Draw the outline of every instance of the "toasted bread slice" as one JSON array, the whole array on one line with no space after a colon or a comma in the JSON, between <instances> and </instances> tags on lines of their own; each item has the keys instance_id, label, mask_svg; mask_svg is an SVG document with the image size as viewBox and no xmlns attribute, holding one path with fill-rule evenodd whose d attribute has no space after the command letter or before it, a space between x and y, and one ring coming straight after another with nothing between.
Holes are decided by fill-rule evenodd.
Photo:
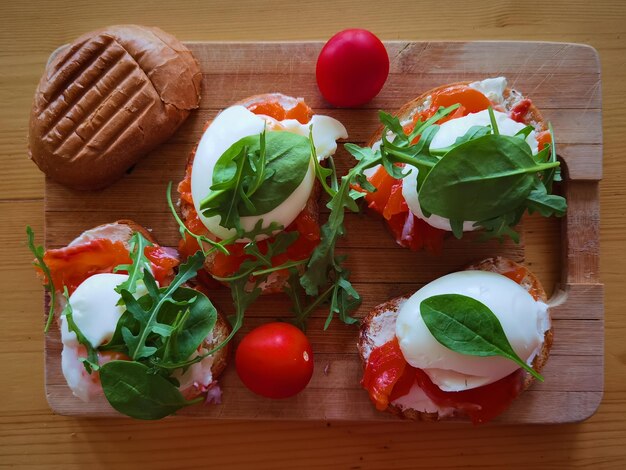
<instances>
[{"instance_id":1,"label":"toasted bread slice","mask_svg":"<svg viewBox=\"0 0 626 470\"><path fill-rule=\"evenodd\" d=\"M395 326L398 313L402 305L411 295L403 295L378 305L364 318L361 325L357 347L361 358L365 366L372 350L395 338ZM494 272L504 275L514 280L530 293L537 300L545 302L547 298L544 290L536 276L524 266L502 257L493 257L468 266L466 270L480 270ZM398 416L413 420L435 421L453 416L460 415L459 411L452 408L439 408L432 402L433 412L420 411L395 401L390 403L386 411ZM553 328L551 327L545 334L542 348L533 361L532 366L535 371L541 372L547 361L553 340ZM524 372L523 390L527 389L534 382L534 377L528 373Z\"/></svg>"},{"instance_id":2,"label":"toasted bread slice","mask_svg":"<svg viewBox=\"0 0 626 470\"><path fill-rule=\"evenodd\" d=\"M67 245L70 246L77 246L90 240L106 238L112 241L122 241L128 248L128 243L135 232L139 232L149 241L154 244L159 244L149 230L133 221L125 219L95 227L84 232ZM230 326L222 314L218 311L215 327L201 347L210 350L225 340L230 332ZM210 366L213 381L219 377L226 367L230 344L213 354ZM206 388L200 387L192 383L183 393L188 398L192 398L202 393ZM208 296L208 292L201 285L190 281L186 286L196 289ZM58 296L63 302L63 296Z\"/></svg>"},{"instance_id":3,"label":"toasted bread slice","mask_svg":"<svg viewBox=\"0 0 626 470\"><path fill-rule=\"evenodd\" d=\"M286 110L292 109L300 103L304 103L302 99L289 96L279 93L269 93L251 96L233 104L236 105L242 105L249 109L266 102L277 102ZM284 272L275 272L270 274L266 282L260 285L262 295L272 294L282 292L285 284L290 276ZM314 220L319 221L319 208L318 201L322 187L316 179L313 191L309 197L303 210L307 212L312 216ZM188 222L198 216L193 203L183 198L179 198L179 206L183 221L189 226ZM190 179L194 160L197 147L189 155L187 162L185 179ZM209 254L205 261L205 269L210 275L216 254ZM218 239L207 230L201 234L215 240ZM212 119L205 124L205 130L211 125Z\"/></svg>"}]
</instances>

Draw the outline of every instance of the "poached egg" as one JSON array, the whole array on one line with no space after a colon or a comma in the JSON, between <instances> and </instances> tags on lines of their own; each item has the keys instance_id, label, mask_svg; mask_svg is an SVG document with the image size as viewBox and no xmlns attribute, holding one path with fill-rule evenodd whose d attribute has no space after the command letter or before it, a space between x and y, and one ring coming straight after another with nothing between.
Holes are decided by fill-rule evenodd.
<instances>
[{"instance_id":1,"label":"poached egg","mask_svg":"<svg viewBox=\"0 0 626 470\"><path fill-rule=\"evenodd\" d=\"M214 119L201 138L194 157L191 179L191 192L195 208L201 221L212 234L222 239L233 237L235 230L220 226L221 216L205 217L200 210L200 204L210 193L212 183L214 166L224 152L236 142L245 137L259 134L264 130L289 132L308 137L311 126L313 140L318 158L322 160L335 153L337 146L336 139L348 137L345 127L337 120L328 116L314 115L309 123L303 124L294 119L278 120L262 115L256 115L243 106L235 105L224 110ZM280 204L268 213L252 216L245 216L240 219L242 228L246 231L252 230L258 221L262 220L265 227L274 222L286 228L304 208L314 186L315 178L315 168L312 161L304 178L298 187ZM261 235L258 239L267 238Z\"/></svg>"},{"instance_id":2,"label":"poached egg","mask_svg":"<svg viewBox=\"0 0 626 470\"><path fill-rule=\"evenodd\" d=\"M451 350L440 344L430 332L420 315L420 305L423 300L436 295L447 294L461 294L482 302L496 315L513 349L523 361L530 364L542 350L545 334L550 328L550 321L547 304L537 301L521 286L505 276L491 272L469 270L450 274L435 280L423 287L402 304L399 310L395 327L395 331L403 356L410 365L423 370L440 389L447 392L467 390L495 382L516 371L520 367L512 361L503 357L480 357L461 354Z\"/></svg>"},{"instance_id":3,"label":"poached egg","mask_svg":"<svg viewBox=\"0 0 626 470\"><path fill-rule=\"evenodd\" d=\"M81 283L69 298L73 319L79 329L92 346L96 348L108 342L113 336L119 319L125 311L124 306L117 305L121 295L114 290L118 285L127 280L128 276L124 274L103 273L91 276ZM61 315L60 324L62 344L61 361L62 371L68 385L75 396L87 402L103 393L97 374L88 374L80 359L88 357L86 348L80 344L75 333L70 331L65 315ZM201 361L190 366L185 372L177 371L181 392L186 396L195 396L199 393L206 391L213 381L212 370L213 356L208 356ZM132 296L139 298L147 293L144 283L138 280L136 292ZM191 355L208 352L205 346L213 341L213 332L210 332L199 351ZM100 365L112 359L109 355L97 353Z\"/></svg>"}]
</instances>

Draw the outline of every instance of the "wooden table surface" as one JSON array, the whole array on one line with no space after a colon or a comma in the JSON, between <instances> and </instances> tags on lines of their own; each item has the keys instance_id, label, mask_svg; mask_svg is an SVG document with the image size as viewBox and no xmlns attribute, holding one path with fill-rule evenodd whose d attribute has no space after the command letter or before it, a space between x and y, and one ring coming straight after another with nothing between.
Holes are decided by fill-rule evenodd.
<instances>
[{"instance_id":1,"label":"wooden table surface","mask_svg":"<svg viewBox=\"0 0 626 470\"><path fill-rule=\"evenodd\" d=\"M228 5L205 0L194 2L151 1L151 7L138 2L111 0L107 2L1 2L0 11L0 171L4 178L0 186L0 274L2 333L0 337L0 466L57 468L110 467L188 468L195 467L262 468L455 468L468 465L485 468L590 466L594 468L624 468L626 457L626 333L624 269L626 265L625 205L626 151L626 2L578 0L543 2L425 0L373 2L337 0L310 4L239 0ZM130 22L158 26L184 40L296 40L325 39L346 27L364 27L385 39L430 40L542 40L589 43L599 51L602 68L604 151L604 179L601 185L601 279L606 285L606 327L605 394L598 412L585 423L557 426L495 426L473 427L463 424L292 422L234 422L174 419L149 424L122 419L78 419L52 415L48 407L43 386L42 288L34 277L25 243L24 228L28 223L41 235L43 228L43 176L26 157L27 120L33 93L51 50L84 32L111 24Z\"/></svg>"}]
</instances>

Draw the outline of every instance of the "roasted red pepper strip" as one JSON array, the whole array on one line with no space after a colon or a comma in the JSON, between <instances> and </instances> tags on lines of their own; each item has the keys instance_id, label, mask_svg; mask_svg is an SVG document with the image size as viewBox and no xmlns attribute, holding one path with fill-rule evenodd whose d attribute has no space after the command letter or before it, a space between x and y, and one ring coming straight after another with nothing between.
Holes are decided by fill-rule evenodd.
<instances>
[{"instance_id":1,"label":"roasted red pepper strip","mask_svg":"<svg viewBox=\"0 0 626 470\"><path fill-rule=\"evenodd\" d=\"M132 263L127 247L120 241L112 241L108 239L95 239L74 246L47 250L44 255L44 260L51 272L52 280L56 290L62 290L63 286L67 287L70 294L87 278L95 274L112 272L115 267L122 264L128 264ZM179 263L177 256L166 249L156 245L152 247L147 247L145 253L151 264L151 269L156 280L162 285L168 281L173 274L173 270Z\"/></svg>"},{"instance_id":2,"label":"roasted red pepper strip","mask_svg":"<svg viewBox=\"0 0 626 470\"><path fill-rule=\"evenodd\" d=\"M522 391L523 385L523 372L520 368L508 376L487 385L463 391L453 392L444 392L432 382L426 373L420 369L416 369L417 382L420 387L431 400L440 407L451 407L463 412L468 415L474 424L481 424L491 420L506 410Z\"/></svg>"},{"instance_id":3,"label":"roasted red pepper strip","mask_svg":"<svg viewBox=\"0 0 626 470\"><path fill-rule=\"evenodd\" d=\"M511 110L509 114L511 118L515 121L522 123L526 123L526 116L530 108L532 103L530 99L523 99L516 104Z\"/></svg>"},{"instance_id":4,"label":"roasted red pepper strip","mask_svg":"<svg viewBox=\"0 0 626 470\"><path fill-rule=\"evenodd\" d=\"M371 400L378 410L382 411L386 409L389 403L391 394L396 384L402 376L407 366L406 362L399 347L398 340L394 337L394 339L372 350L368 359L361 384L368 392Z\"/></svg>"}]
</instances>

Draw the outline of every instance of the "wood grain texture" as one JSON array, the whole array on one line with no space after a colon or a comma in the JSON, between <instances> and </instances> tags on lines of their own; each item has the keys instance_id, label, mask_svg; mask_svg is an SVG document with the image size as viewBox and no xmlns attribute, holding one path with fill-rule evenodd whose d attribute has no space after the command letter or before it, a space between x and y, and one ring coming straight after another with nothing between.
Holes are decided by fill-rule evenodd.
<instances>
[{"instance_id":1,"label":"wood grain texture","mask_svg":"<svg viewBox=\"0 0 626 470\"><path fill-rule=\"evenodd\" d=\"M439 84L510 73L511 84L533 99L532 90L563 89L571 84L560 77L576 76L590 94L584 119L572 111L581 100L571 95L553 96L545 113L558 131L559 152L565 163L568 214L562 221L563 254L556 325L558 346L544 371L548 382L534 386L532 393L519 399L497 420L510 423L559 423L583 420L596 412L603 386L603 302L592 286L601 289L597 275L599 259L598 178L602 171L600 73L596 51L585 45L518 42L432 42L424 43L390 42L386 45L391 61L387 86L368 107L346 110L330 108L320 100L315 112L334 116L347 126L350 141L363 142L378 126L377 107L395 110L440 80ZM315 62L323 43L187 43L198 60L213 109L206 109L176 134L176 140L154 151L121 181L104 190L87 192L71 190L47 179L45 193L46 247L62 247L88 227L85 218L100 217L100 223L127 217L150 227L163 245L176 246L179 239L175 223L168 210L164 192L168 182L182 180L188 152L198 143L203 123L234 102L265 91L278 91L292 96L317 97L315 82L300 77L314 77ZM307 329L315 356L315 377L304 391L290 400L268 401L247 391L230 366L223 380L224 401L218 407L197 406L184 410L180 415L211 418L374 420L395 419L389 415L377 412L360 386L362 367L356 350L357 328L335 323L324 333L324 309L320 309ZM487 257L501 255L523 263L526 244L492 242L481 245L474 236L448 240L442 257L398 248L381 227L371 227L372 217L352 213L346 222L347 238L340 243L364 303L356 314L363 317L375 305L390 298L382 292L386 286L404 285L404 294L440 276ZM46 393L52 410L60 414L79 416L118 416L103 398L87 405L72 395L61 372L58 327L45 337ZM277 299L262 299L246 315L246 321L235 341L263 322L289 317L289 302L280 294ZM227 289L218 289L210 297L219 310L232 314L233 306ZM343 149L335 156L341 173L353 164L353 158ZM279 89L275 80L280 69L295 70L297 65L298 75L283 74ZM572 410L569 400L559 400L559 392L579 404ZM567 150L579 145L585 151L571 154ZM131 199L134 214L126 213ZM588 173L577 171L585 166L592 170Z\"/></svg>"},{"instance_id":2,"label":"wood grain texture","mask_svg":"<svg viewBox=\"0 0 626 470\"><path fill-rule=\"evenodd\" d=\"M0 392L0 464L20 468L134 468L148 466L155 469L184 468L210 465L232 468L454 468L467 467L494 468L622 468L626 457L626 356L624 304L626 300L623 278L626 259L625 189L626 165L622 155L626 144L623 89L626 78L626 3L611 0L531 1L520 4L504 0L489 2L454 2L447 0L368 2L340 0L315 4L241 1L231 5L204 0L177 2L110 2L4 2L0 8L5 25L0 31L0 157L3 179L0 185L0 244L3 334L0 338L0 366L4 379ZM43 177L25 157L27 118L35 86L51 51L88 30L123 21L157 25L184 40L298 40L325 39L342 28L354 26L369 28L384 39L443 40L491 39L546 40L590 43L599 51L602 67L604 178L600 186L601 213L601 259L599 271L606 293L605 391L599 411L585 423L559 426L485 426L476 428L452 424L332 422L209 421L167 420L152 424L120 419L77 419L51 415L44 396L41 321L41 288L32 275L22 229L30 223L41 238L43 223ZM545 282L559 279L558 224L535 224L533 218L525 223L526 260ZM554 90L554 94L575 96L575 75L566 90ZM583 92L578 110L584 115L586 97Z\"/></svg>"}]
</instances>

